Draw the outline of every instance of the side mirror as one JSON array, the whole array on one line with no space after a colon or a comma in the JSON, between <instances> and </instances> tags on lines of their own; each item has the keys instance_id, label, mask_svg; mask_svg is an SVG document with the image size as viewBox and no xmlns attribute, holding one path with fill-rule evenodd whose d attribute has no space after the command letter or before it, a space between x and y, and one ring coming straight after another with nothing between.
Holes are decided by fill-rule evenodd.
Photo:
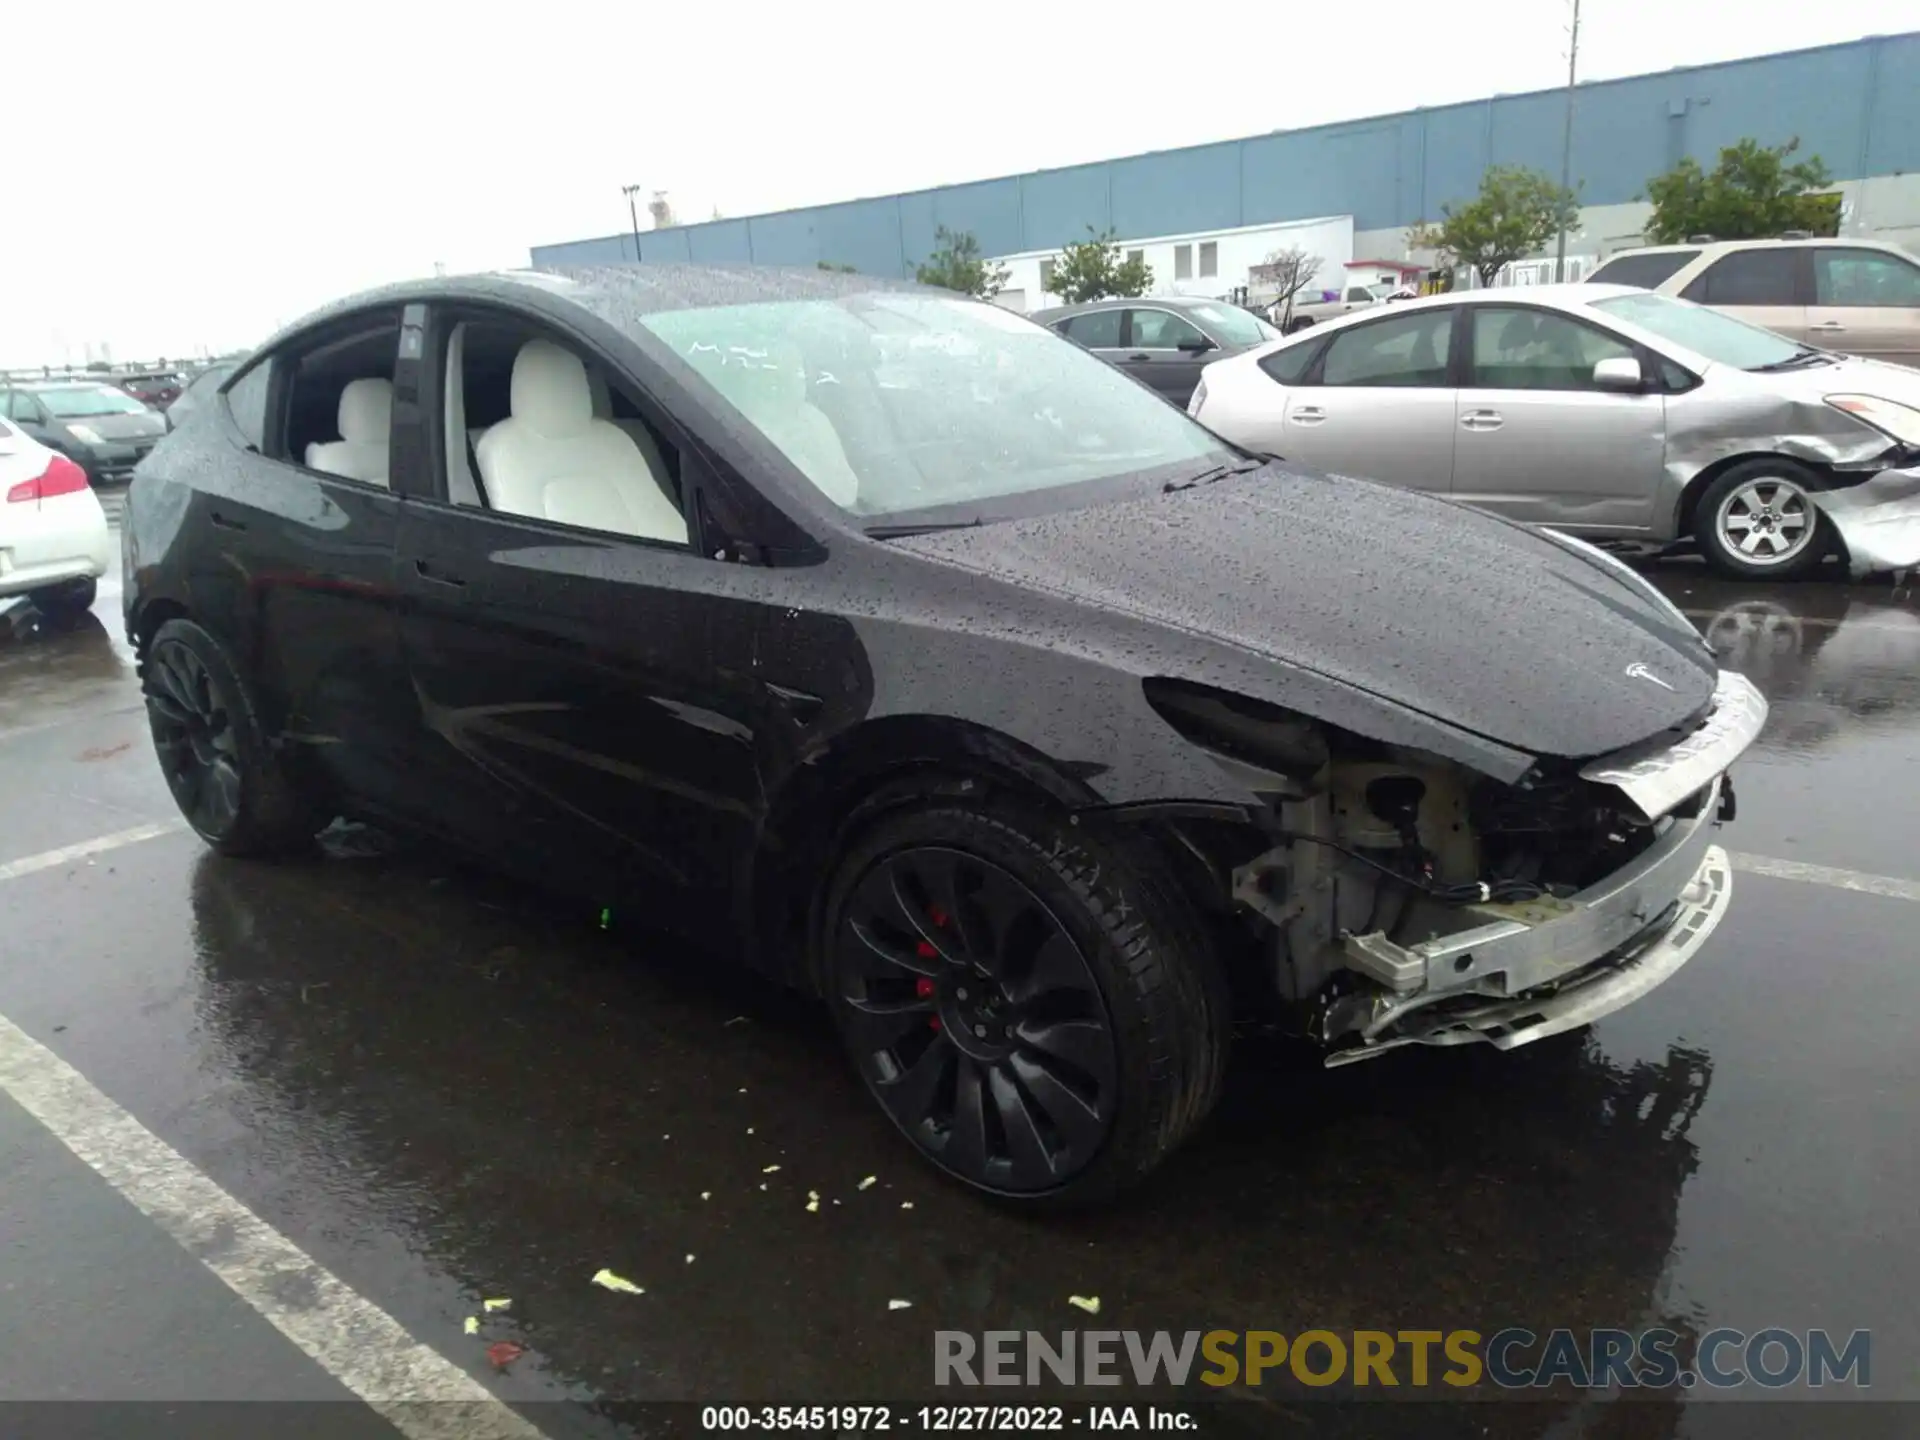
<instances>
[{"instance_id":1,"label":"side mirror","mask_svg":"<svg viewBox=\"0 0 1920 1440\"><path fill-rule=\"evenodd\" d=\"M1204 337L1193 337L1179 343L1177 349L1185 354L1196 355L1201 354L1216 348L1215 343Z\"/></svg>"},{"instance_id":2,"label":"side mirror","mask_svg":"<svg viewBox=\"0 0 1920 1440\"><path fill-rule=\"evenodd\" d=\"M1640 363L1637 359L1630 357L1612 357L1596 362L1591 379L1596 388L1614 391L1631 391L1643 388L1644 378Z\"/></svg>"}]
</instances>

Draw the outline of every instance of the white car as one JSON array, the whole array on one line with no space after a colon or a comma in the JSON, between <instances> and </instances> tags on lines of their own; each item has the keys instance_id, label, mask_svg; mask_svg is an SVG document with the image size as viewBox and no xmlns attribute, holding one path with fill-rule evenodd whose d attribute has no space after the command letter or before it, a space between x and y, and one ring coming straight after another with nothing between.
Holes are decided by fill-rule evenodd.
<instances>
[{"instance_id":1,"label":"white car","mask_svg":"<svg viewBox=\"0 0 1920 1440\"><path fill-rule=\"evenodd\" d=\"M1588 284L1490 289L1409 300L1350 315L1206 366L1188 410L1205 425L1230 441L1310 467L1441 494L1523 523L1553 526L1582 536L1662 545L1691 536L1715 568L1739 578L1777 578L1811 569L1839 542L1856 572L1920 565L1920 371L1816 349L1684 300L1617 285Z\"/></svg>"},{"instance_id":2,"label":"white car","mask_svg":"<svg viewBox=\"0 0 1920 1440\"><path fill-rule=\"evenodd\" d=\"M25 594L43 614L58 616L82 613L94 603L97 579L107 572L112 548L106 516L80 465L36 441L5 420L0 420L0 602Z\"/></svg>"}]
</instances>

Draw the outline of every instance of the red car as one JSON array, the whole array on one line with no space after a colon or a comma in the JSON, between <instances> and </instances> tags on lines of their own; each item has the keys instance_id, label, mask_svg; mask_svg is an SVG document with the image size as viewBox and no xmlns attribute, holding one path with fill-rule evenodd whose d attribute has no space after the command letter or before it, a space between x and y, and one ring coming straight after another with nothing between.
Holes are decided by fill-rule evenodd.
<instances>
[{"instance_id":1,"label":"red car","mask_svg":"<svg viewBox=\"0 0 1920 1440\"><path fill-rule=\"evenodd\" d=\"M180 371L157 370L123 373L115 377L114 383L122 390L157 410L163 411L179 397L186 383Z\"/></svg>"}]
</instances>

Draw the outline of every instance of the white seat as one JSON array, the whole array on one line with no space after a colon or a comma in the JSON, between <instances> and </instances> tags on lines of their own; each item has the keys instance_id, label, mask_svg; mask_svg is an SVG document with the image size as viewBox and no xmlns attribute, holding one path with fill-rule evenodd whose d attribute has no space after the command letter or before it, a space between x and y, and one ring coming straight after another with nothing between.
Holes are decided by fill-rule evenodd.
<instances>
[{"instance_id":1,"label":"white seat","mask_svg":"<svg viewBox=\"0 0 1920 1440\"><path fill-rule=\"evenodd\" d=\"M613 423L594 418L592 392L583 362L571 352L546 340L532 340L519 349L512 372L509 417L489 428L476 445L476 457L488 502L495 510L647 539L685 543L689 537L684 519L670 496L664 466Z\"/></svg>"},{"instance_id":2,"label":"white seat","mask_svg":"<svg viewBox=\"0 0 1920 1440\"><path fill-rule=\"evenodd\" d=\"M392 387L388 379L362 378L348 382L341 391L337 413L337 426L342 439L336 442L311 442L304 453L307 468L384 486L389 483L389 446L391 427Z\"/></svg>"},{"instance_id":3,"label":"white seat","mask_svg":"<svg viewBox=\"0 0 1920 1440\"><path fill-rule=\"evenodd\" d=\"M831 500L844 508L854 508L860 485L831 419L808 400L807 366L799 347L779 342L762 355L742 350L723 352L713 347L696 347L688 356L729 400Z\"/></svg>"}]
</instances>

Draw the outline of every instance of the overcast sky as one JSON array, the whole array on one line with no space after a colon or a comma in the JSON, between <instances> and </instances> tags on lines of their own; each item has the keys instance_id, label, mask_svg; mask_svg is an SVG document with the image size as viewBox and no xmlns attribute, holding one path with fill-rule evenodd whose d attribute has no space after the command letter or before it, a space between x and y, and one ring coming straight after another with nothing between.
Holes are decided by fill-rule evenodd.
<instances>
[{"instance_id":1,"label":"overcast sky","mask_svg":"<svg viewBox=\"0 0 1920 1440\"><path fill-rule=\"evenodd\" d=\"M86 342L109 341L117 359L242 346L329 297L400 276L525 263L530 245L625 229L624 182L666 190L682 220L754 213L1563 84L1568 10L1557 0L1291 5L1268 0L1023 0L1019 3L598 3L562 0L516 6L349 0L314 7L204 0L93 0L71 30L51 7L37 43L13 46L4 71L11 161L0 174L0 364L83 359ZM1894 32L1920 23L1914 0L1825 0L1816 6L1707 0L1583 0L1581 75L1599 79Z\"/></svg>"}]
</instances>

